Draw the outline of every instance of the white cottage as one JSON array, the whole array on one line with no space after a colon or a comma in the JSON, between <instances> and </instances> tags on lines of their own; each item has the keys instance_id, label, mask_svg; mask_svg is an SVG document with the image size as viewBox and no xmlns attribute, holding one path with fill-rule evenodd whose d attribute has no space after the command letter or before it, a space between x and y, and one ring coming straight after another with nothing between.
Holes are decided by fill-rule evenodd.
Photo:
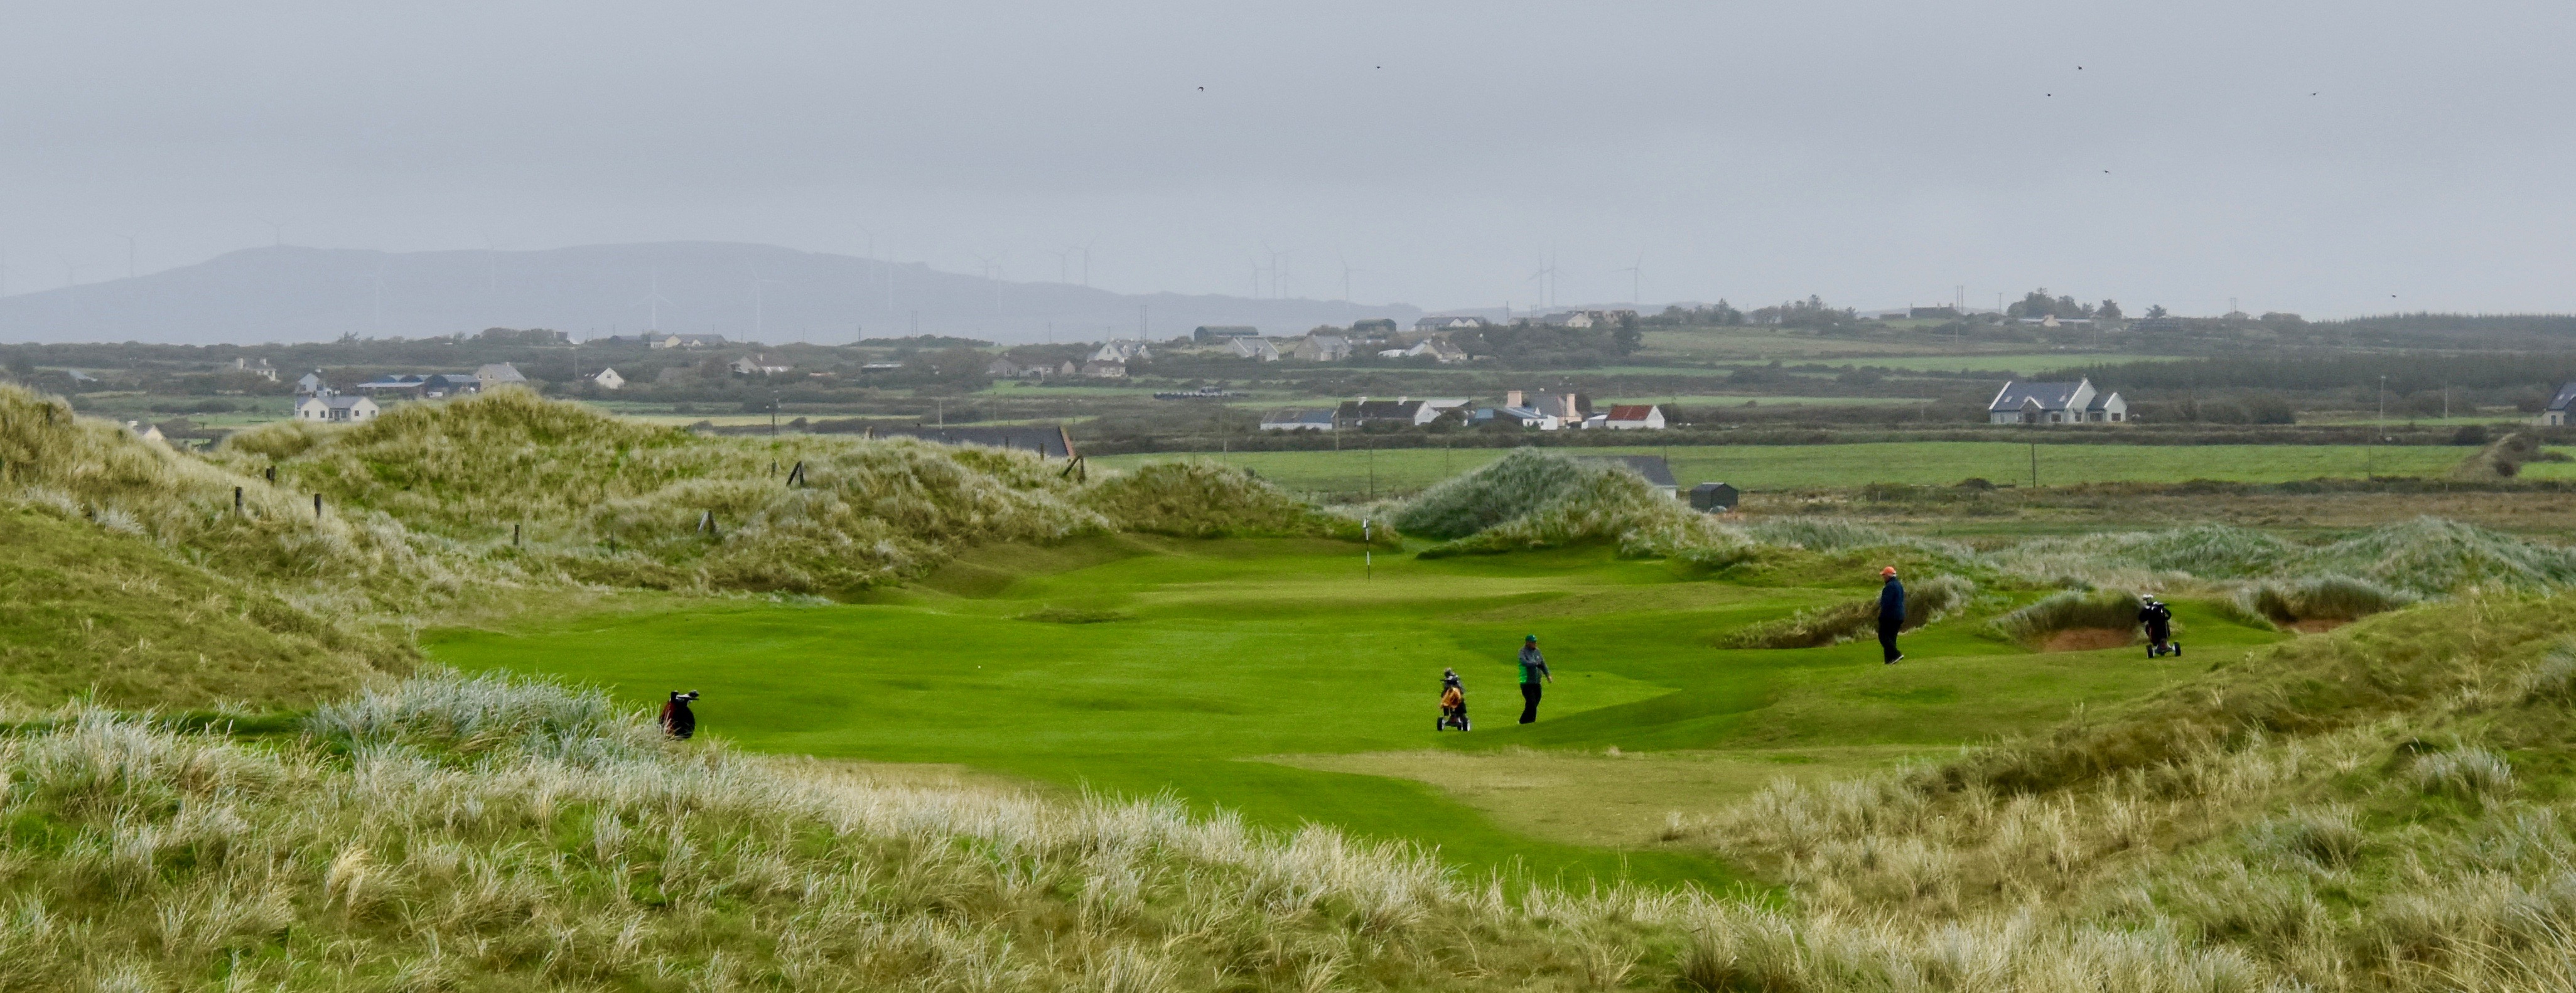
<instances>
[{"instance_id":1,"label":"white cottage","mask_svg":"<svg viewBox=\"0 0 2576 993\"><path fill-rule=\"evenodd\" d=\"M353 423L374 420L381 412L381 407L370 397L356 395L310 396L296 406L295 413L298 420L333 423Z\"/></svg>"}]
</instances>

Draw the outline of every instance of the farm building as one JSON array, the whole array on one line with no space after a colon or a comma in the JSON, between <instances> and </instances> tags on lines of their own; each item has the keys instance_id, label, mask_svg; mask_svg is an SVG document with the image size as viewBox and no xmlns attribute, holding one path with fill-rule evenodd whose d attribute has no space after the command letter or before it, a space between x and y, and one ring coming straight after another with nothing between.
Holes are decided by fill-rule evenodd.
<instances>
[{"instance_id":1,"label":"farm building","mask_svg":"<svg viewBox=\"0 0 2576 993\"><path fill-rule=\"evenodd\" d=\"M496 386L508 384L526 385L528 379L510 363L505 362L482 365L473 374L481 389L488 389Z\"/></svg>"},{"instance_id":2,"label":"farm building","mask_svg":"<svg viewBox=\"0 0 2576 993\"><path fill-rule=\"evenodd\" d=\"M2017 424L2097 422L2113 423L2126 421L2127 404L2116 392L2106 393L2097 391L2087 378L2074 382L2034 382L2008 381L1989 405L1990 424Z\"/></svg>"},{"instance_id":3,"label":"farm building","mask_svg":"<svg viewBox=\"0 0 2576 993\"><path fill-rule=\"evenodd\" d=\"M1423 332L1461 330L1478 330L1488 325L1484 318L1468 315L1431 315L1417 319L1414 325L1414 330Z\"/></svg>"},{"instance_id":4,"label":"farm building","mask_svg":"<svg viewBox=\"0 0 2576 993\"><path fill-rule=\"evenodd\" d=\"M1278 411L1265 415L1259 426L1260 430L1303 431L1330 431L1335 429L1335 411L1315 409Z\"/></svg>"},{"instance_id":5,"label":"farm building","mask_svg":"<svg viewBox=\"0 0 2576 993\"><path fill-rule=\"evenodd\" d=\"M1273 362L1281 360L1281 354L1276 346L1268 340L1257 338L1234 338L1227 343L1234 357L1254 359L1265 362Z\"/></svg>"},{"instance_id":6,"label":"farm building","mask_svg":"<svg viewBox=\"0 0 2576 993\"><path fill-rule=\"evenodd\" d=\"M1613 405L1599 426L1610 429L1664 429L1667 425L1666 418L1658 405Z\"/></svg>"},{"instance_id":7,"label":"farm building","mask_svg":"<svg viewBox=\"0 0 2576 993\"><path fill-rule=\"evenodd\" d=\"M1255 326L1199 326L1193 330L1193 341L1204 344L1240 339L1261 337L1261 331Z\"/></svg>"},{"instance_id":8,"label":"farm building","mask_svg":"<svg viewBox=\"0 0 2576 993\"><path fill-rule=\"evenodd\" d=\"M620 389L625 383L625 379L612 368L604 368L597 374L589 377L599 388L612 391Z\"/></svg>"}]
</instances>

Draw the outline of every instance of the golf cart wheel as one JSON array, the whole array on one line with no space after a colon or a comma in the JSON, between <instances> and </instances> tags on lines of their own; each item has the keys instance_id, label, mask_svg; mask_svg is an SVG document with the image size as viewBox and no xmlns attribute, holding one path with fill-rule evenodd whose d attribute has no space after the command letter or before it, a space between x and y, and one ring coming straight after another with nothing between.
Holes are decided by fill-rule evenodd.
<instances>
[{"instance_id":1,"label":"golf cart wheel","mask_svg":"<svg viewBox=\"0 0 2576 993\"><path fill-rule=\"evenodd\" d=\"M2173 644L2171 650L2173 655L2179 657L2182 653L2182 647L2178 642Z\"/></svg>"}]
</instances>

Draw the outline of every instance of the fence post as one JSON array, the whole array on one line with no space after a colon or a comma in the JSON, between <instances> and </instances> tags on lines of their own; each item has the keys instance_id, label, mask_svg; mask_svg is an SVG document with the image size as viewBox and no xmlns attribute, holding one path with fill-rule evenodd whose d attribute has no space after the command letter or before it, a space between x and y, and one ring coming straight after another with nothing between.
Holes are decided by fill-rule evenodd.
<instances>
[{"instance_id":1,"label":"fence post","mask_svg":"<svg viewBox=\"0 0 2576 993\"><path fill-rule=\"evenodd\" d=\"M242 515L244 508L244 488L237 485L234 489L234 497L235 511L237 516Z\"/></svg>"},{"instance_id":2,"label":"fence post","mask_svg":"<svg viewBox=\"0 0 2576 993\"><path fill-rule=\"evenodd\" d=\"M322 494L316 493L313 497L314 510L317 520L321 519L323 512L323 498Z\"/></svg>"},{"instance_id":3,"label":"fence post","mask_svg":"<svg viewBox=\"0 0 2576 993\"><path fill-rule=\"evenodd\" d=\"M513 547L522 547L521 528L522 524L514 523L513 528Z\"/></svg>"},{"instance_id":4,"label":"fence post","mask_svg":"<svg viewBox=\"0 0 2576 993\"><path fill-rule=\"evenodd\" d=\"M276 481L276 467L273 464L265 469L265 477L267 482L273 485Z\"/></svg>"}]
</instances>

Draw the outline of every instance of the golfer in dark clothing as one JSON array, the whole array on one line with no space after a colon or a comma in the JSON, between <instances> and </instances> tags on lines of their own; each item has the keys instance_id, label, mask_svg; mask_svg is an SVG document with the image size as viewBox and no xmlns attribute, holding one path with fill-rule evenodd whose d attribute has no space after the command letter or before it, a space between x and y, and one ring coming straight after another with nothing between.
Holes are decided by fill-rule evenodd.
<instances>
[{"instance_id":1,"label":"golfer in dark clothing","mask_svg":"<svg viewBox=\"0 0 2576 993\"><path fill-rule=\"evenodd\" d=\"M1904 657L1897 647L1896 640L1905 619L1905 590L1898 578L1896 567L1888 566L1881 571L1885 582L1879 599L1878 622L1878 637L1883 649L1884 664L1893 664Z\"/></svg>"},{"instance_id":2,"label":"golfer in dark clothing","mask_svg":"<svg viewBox=\"0 0 2576 993\"><path fill-rule=\"evenodd\" d=\"M1542 681L1552 682L1552 675L1538 647L1536 635L1527 635L1518 660L1521 672L1520 689L1526 703L1520 719L1521 724L1535 723L1542 694Z\"/></svg>"}]
</instances>

